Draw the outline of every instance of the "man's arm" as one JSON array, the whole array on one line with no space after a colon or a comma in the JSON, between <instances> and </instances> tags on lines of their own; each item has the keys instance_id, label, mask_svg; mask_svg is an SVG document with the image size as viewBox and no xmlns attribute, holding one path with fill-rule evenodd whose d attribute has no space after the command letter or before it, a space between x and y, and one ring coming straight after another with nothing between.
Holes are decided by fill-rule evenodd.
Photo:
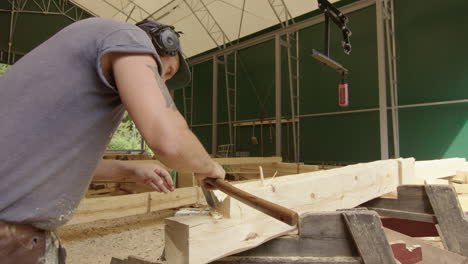
<instances>
[{"instance_id":1,"label":"man's arm","mask_svg":"<svg viewBox=\"0 0 468 264\"><path fill-rule=\"evenodd\" d=\"M179 171L195 172L196 176L200 179L207 177L224 177L224 171L221 166L212 160L195 135L190 131L185 120L175 106L164 82L159 76L154 58L150 55L128 54L113 54L112 63L113 74L123 103L145 140L161 161L169 167Z\"/></svg>"}]
</instances>

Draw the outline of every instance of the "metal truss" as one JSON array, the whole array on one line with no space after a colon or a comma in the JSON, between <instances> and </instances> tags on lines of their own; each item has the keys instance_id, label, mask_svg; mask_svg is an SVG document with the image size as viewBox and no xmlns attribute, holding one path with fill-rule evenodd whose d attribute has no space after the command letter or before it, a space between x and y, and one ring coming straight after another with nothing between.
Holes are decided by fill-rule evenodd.
<instances>
[{"instance_id":1,"label":"metal truss","mask_svg":"<svg viewBox=\"0 0 468 264\"><path fill-rule=\"evenodd\" d=\"M4 9L0 9L0 12L6 12L10 13L10 20L8 40L8 50L6 51L0 51L1 60L7 62L8 64L12 64L16 61L15 57L25 55L21 53L13 50L13 44L14 34L16 30L16 25L19 15L27 13L50 15L59 15L64 16L73 21L79 20L84 16L84 11L78 7L72 4L70 4L68 0L8 0L11 6L8 10ZM38 8L31 8L27 9L26 6L35 6ZM3 58L6 52L6 60Z\"/></svg>"},{"instance_id":2,"label":"metal truss","mask_svg":"<svg viewBox=\"0 0 468 264\"><path fill-rule=\"evenodd\" d=\"M203 1L204 0L184 0L184 2L194 16L199 22L205 30L206 32L219 49L224 48L231 42L228 37L220 26Z\"/></svg>"},{"instance_id":3,"label":"metal truss","mask_svg":"<svg viewBox=\"0 0 468 264\"><path fill-rule=\"evenodd\" d=\"M287 26L291 23L294 23L294 20L285 3L284 0L268 0L269 3L275 15L283 28Z\"/></svg>"},{"instance_id":4,"label":"metal truss","mask_svg":"<svg viewBox=\"0 0 468 264\"><path fill-rule=\"evenodd\" d=\"M107 0L101 0L115 10L117 12L111 17L115 17L120 14L125 16L126 17L125 21L127 22L130 21L136 23L142 20L151 16L151 14L147 12L147 11L132 0L119 0L118 5L116 5Z\"/></svg>"},{"instance_id":5,"label":"metal truss","mask_svg":"<svg viewBox=\"0 0 468 264\"><path fill-rule=\"evenodd\" d=\"M236 120L237 77L236 79L237 71L237 51L232 54L223 54L221 61L218 57L214 57L216 61L215 65L222 64L224 66L226 97L228 118L229 134L229 145L235 146L230 151L235 152L235 147L236 130L232 122ZM199 22L216 46L220 49L226 48L231 42L229 38L209 10L203 0L183 0L193 15ZM215 134L216 127L212 133ZM214 146L213 151L217 149ZM217 142L213 141L215 145Z\"/></svg>"},{"instance_id":6,"label":"metal truss","mask_svg":"<svg viewBox=\"0 0 468 264\"><path fill-rule=\"evenodd\" d=\"M61 15L66 17L73 21L77 21L81 19L85 13L82 9L71 3L67 0L8 0L12 7L10 10L0 10L3 11L8 11L13 12L17 14L24 13L32 13L50 15ZM31 3L38 8L36 9L25 9L28 3Z\"/></svg>"}]
</instances>

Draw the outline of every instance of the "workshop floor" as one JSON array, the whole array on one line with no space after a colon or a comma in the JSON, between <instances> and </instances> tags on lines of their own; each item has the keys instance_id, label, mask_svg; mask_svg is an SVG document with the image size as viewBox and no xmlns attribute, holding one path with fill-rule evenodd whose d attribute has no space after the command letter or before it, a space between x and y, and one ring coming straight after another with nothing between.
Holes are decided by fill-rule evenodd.
<instances>
[{"instance_id":1,"label":"workshop floor","mask_svg":"<svg viewBox=\"0 0 468 264\"><path fill-rule=\"evenodd\" d=\"M59 233L63 244L67 251L67 264L109 264L112 257L125 258L130 255L139 257L150 260L155 260L160 257L164 246L164 227L163 218L173 215L174 211L163 211L141 216L136 216L128 217L112 220L103 220L92 223L72 226L66 226L59 229Z\"/></svg>"}]
</instances>

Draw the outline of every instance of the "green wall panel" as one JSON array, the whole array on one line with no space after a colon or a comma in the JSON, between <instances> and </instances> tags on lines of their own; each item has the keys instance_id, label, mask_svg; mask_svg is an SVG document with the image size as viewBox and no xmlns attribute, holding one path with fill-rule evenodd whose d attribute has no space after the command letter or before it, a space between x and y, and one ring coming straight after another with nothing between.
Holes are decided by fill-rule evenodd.
<instances>
[{"instance_id":1,"label":"green wall panel","mask_svg":"<svg viewBox=\"0 0 468 264\"><path fill-rule=\"evenodd\" d=\"M229 144L229 126L227 125L218 125L217 130L218 128L217 135L217 142L218 146L220 145Z\"/></svg>"},{"instance_id":2,"label":"green wall panel","mask_svg":"<svg viewBox=\"0 0 468 264\"><path fill-rule=\"evenodd\" d=\"M404 157L414 157L419 160L432 159L436 159L452 157L468 157L468 103L448 105L400 109L400 123L400 135L401 155Z\"/></svg>"},{"instance_id":3,"label":"green wall panel","mask_svg":"<svg viewBox=\"0 0 468 264\"><path fill-rule=\"evenodd\" d=\"M468 25L468 17L465 12L468 8L468 1L452 0L439 1L435 0L412 0L408 1L398 0L395 4L396 35L398 59L399 99L399 104L410 104L468 98L468 51L467 47L468 39L467 29Z\"/></svg>"},{"instance_id":4,"label":"green wall panel","mask_svg":"<svg viewBox=\"0 0 468 264\"><path fill-rule=\"evenodd\" d=\"M398 58L398 89L399 101L400 105L433 102L451 100L468 99L468 51L466 47L468 36L465 32L468 25L468 18L465 13L468 8L468 2L453 0L442 1L428 0L395 1L396 39ZM437 106L401 109L399 113L400 127L400 143L401 155L407 157L412 156L418 159L436 159L452 157L468 157L467 139L468 129L466 124L468 115L468 104L454 104Z\"/></svg>"},{"instance_id":5,"label":"green wall panel","mask_svg":"<svg viewBox=\"0 0 468 264\"><path fill-rule=\"evenodd\" d=\"M323 162L330 163L336 162L343 163L351 163L375 160L380 159L379 119L379 112L364 112L359 113L306 118L302 119L301 132L301 140L302 156L305 163L319 163Z\"/></svg>"},{"instance_id":6,"label":"green wall panel","mask_svg":"<svg viewBox=\"0 0 468 264\"><path fill-rule=\"evenodd\" d=\"M193 132L198 138L209 154L210 152L211 154L211 138L212 132L211 134L212 127L210 126L201 126L199 127L193 127L192 130Z\"/></svg>"},{"instance_id":7,"label":"green wall panel","mask_svg":"<svg viewBox=\"0 0 468 264\"><path fill-rule=\"evenodd\" d=\"M183 93L183 89L179 89L174 91L174 97L173 95L174 102L177 108L182 115L184 115L184 104ZM188 87L187 89L189 89Z\"/></svg>"},{"instance_id":8,"label":"green wall panel","mask_svg":"<svg viewBox=\"0 0 468 264\"><path fill-rule=\"evenodd\" d=\"M227 98L227 94L226 96L227 91L226 87L225 70L225 65L223 64L218 64L218 118L218 122L226 122L228 121ZM230 67L228 67L228 71L233 71L233 63L229 63ZM234 82L230 79L234 79L231 77L227 79L229 79L231 83L230 84L232 88L234 84ZM224 61L224 56L219 57L219 61ZM233 59L233 55L229 55L229 59ZM228 61L231 62L231 60Z\"/></svg>"},{"instance_id":9,"label":"green wall panel","mask_svg":"<svg viewBox=\"0 0 468 264\"><path fill-rule=\"evenodd\" d=\"M212 96L213 64L211 60L194 66L193 81L193 87L194 91L192 101L193 99L193 124L203 124L212 123Z\"/></svg>"},{"instance_id":10,"label":"green wall panel","mask_svg":"<svg viewBox=\"0 0 468 264\"><path fill-rule=\"evenodd\" d=\"M238 52L237 90L238 98L237 114L238 120L253 119L275 116L275 82L274 73L275 69L274 50L274 39L251 47L243 49Z\"/></svg>"}]
</instances>

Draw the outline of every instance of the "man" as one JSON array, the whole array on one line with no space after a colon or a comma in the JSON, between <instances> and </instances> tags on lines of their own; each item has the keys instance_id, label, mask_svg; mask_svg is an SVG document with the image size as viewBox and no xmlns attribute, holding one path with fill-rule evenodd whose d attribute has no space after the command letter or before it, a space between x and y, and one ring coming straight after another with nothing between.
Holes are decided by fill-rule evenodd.
<instances>
[{"instance_id":1,"label":"man","mask_svg":"<svg viewBox=\"0 0 468 264\"><path fill-rule=\"evenodd\" d=\"M0 258L2 263L49 263L44 259L54 259L63 253L53 247L55 240L53 230L67 221L83 196L92 177L99 178L111 178L125 176L139 182L146 183L158 191L167 192L175 190L168 172L155 165L110 161L101 159L106 146L122 117L124 110L128 111L146 142L164 164L178 171L191 171L200 180L209 177L224 177L225 172L219 164L213 162L176 108L165 83L170 87L183 86L189 81L189 70L180 50L177 32L172 28L150 20L146 20L136 25L102 18L92 18L77 22L65 28L22 58L0 80L0 180Z\"/></svg>"}]
</instances>

